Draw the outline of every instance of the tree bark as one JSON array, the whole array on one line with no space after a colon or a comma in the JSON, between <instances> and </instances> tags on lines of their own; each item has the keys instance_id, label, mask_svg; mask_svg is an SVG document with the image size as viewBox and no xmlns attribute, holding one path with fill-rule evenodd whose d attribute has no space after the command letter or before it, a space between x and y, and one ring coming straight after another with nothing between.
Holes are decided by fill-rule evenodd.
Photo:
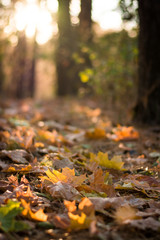
<instances>
[{"instance_id":1,"label":"tree bark","mask_svg":"<svg viewBox=\"0 0 160 240\"><path fill-rule=\"evenodd\" d=\"M138 95L137 104L135 110L135 119L136 119L144 123L149 123L160 124L160 0L138 0L138 9L140 29L139 36L139 69L138 76L139 74L138 91Z\"/></svg>"},{"instance_id":2,"label":"tree bark","mask_svg":"<svg viewBox=\"0 0 160 240\"><path fill-rule=\"evenodd\" d=\"M80 23L80 35L83 41L88 42L92 40L92 16L91 18L92 10L92 0L81 0L81 11L79 15Z\"/></svg>"},{"instance_id":3,"label":"tree bark","mask_svg":"<svg viewBox=\"0 0 160 240\"><path fill-rule=\"evenodd\" d=\"M74 94L75 89L74 88L74 81L77 79L74 79L73 66L72 54L73 52L74 41L72 37L72 28L70 18L69 8L70 6L70 0L58 0L59 4L58 13L58 22L59 34L58 45L56 53L56 58L57 78L57 84L58 84L57 88L57 92L59 96L62 96L70 94Z\"/></svg>"},{"instance_id":4,"label":"tree bark","mask_svg":"<svg viewBox=\"0 0 160 240\"><path fill-rule=\"evenodd\" d=\"M27 83L26 80L25 76L26 72L26 58L27 48L26 37L24 32L20 33L19 34L18 39L18 43L13 53L12 78L11 86L12 90L12 96L14 97L21 98L25 98L26 96Z\"/></svg>"}]
</instances>

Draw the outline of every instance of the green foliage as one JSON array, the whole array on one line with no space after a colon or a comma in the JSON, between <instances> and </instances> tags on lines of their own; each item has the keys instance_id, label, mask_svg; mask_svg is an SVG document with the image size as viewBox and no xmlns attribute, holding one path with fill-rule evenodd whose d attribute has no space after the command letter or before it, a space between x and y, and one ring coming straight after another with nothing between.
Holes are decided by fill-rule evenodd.
<instances>
[{"instance_id":1,"label":"green foliage","mask_svg":"<svg viewBox=\"0 0 160 240\"><path fill-rule=\"evenodd\" d=\"M85 51L88 51L88 55L90 60L92 64L92 68L84 67L83 69L79 74L82 82L92 87L95 94L101 96L106 100L110 99L114 103L125 97L129 95L132 97L134 96L134 89L136 77L137 67L137 37L131 38L125 30L120 32L107 34L102 37L98 38L91 48L85 48Z\"/></svg>"},{"instance_id":2,"label":"green foliage","mask_svg":"<svg viewBox=\"0 0 160 240\"><path fill-rule=\"evenodd\" d=\"M28 224L24 223L25 222L15 220L15 217L22 212L23 208L21 207L20 206L20 202L16 202L11 200L9 200L7 204L8 205L2 206L0 208L0 229L6 232L16 231L16 232L24 230L29 228Z\"/></svg>"},{"instance_id":3,"label":"green foliage","mask_svg":"<svg viewBox=\"0 0 160 240\"><path fill-rule=\"evenodd\" d=\"M119 0L119 7L121 11L123 20L125 21L129 21L134 20L138 21L137 8L138 8L137 5L137 0Z\"/></svg>"}]
</instances>

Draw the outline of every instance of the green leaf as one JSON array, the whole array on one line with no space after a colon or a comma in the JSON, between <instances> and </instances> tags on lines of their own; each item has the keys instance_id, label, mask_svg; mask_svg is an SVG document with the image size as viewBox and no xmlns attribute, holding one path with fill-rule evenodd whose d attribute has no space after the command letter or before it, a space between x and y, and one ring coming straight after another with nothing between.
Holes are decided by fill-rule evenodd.
<instances>
[{"instance_id":1,"label":"green leaf","mask_svg":"<svg viewBox=\"0 0 160 240\"><path fill-rule=\"evenodd\" d=\"M10 123L16 126L24 126L29 127L30 125L28 121L14 118L10 118L9 121Z\"/></svg>"},{"instance_id":2,"label":"green leaf","mask_svg":"<svg viewBox=\"0 0 160 240\"><path fill-rule=\"evenodd\" d=\"M20 221L17 221L16 222L15 217L22 212L23 208L21 207L20 206L21 203L20 202L16 202L11 200L9 200L7 204L8 205L2 206L0 208L0 229L4 231L5 232L16 231L21 231L25 229L29 229L29 228L28 224L24 223Z\"/></svg>"}]
</instances>

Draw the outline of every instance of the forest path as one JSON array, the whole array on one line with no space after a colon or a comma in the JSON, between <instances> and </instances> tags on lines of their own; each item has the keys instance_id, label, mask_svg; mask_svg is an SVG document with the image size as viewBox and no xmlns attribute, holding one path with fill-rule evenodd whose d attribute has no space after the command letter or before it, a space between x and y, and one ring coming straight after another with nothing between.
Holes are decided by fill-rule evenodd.
<instances>
[{"instance_id":1,"label":"forest path","mask_svg":"<svg viewBox=\"0 0 160 240\"><path fill-rule=\"evenodd\" d=\"M67 239L110 239L114 240L141 239L159 240L160 236L160 146L160 126L150 127L136 127L129 124L130 115L125 111L120 113L111 108L106 111L103 105L92 99L79 100L71 98L59 98L43 102L26 99L21 101L9 100L0 102L0 167L1 171L0 184L0 204L0 219L1 239ZM12 209L16 212L13 216Z\"/></svg>"}]
</instances>

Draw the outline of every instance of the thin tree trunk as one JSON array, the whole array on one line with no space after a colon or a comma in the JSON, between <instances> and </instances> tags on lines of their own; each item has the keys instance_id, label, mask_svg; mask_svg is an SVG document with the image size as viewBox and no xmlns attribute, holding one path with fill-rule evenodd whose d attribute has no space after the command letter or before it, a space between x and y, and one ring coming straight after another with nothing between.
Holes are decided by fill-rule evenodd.
<instances>
[{"instance_id":1,"label":"thin tree trunk","mask_svg":"<svg viewBox=\"0 0 160 240\"><path fill-rule=\"evenodd\" d=\"M18 43L14 51L13 56L13 61L12 70L13 68L12 75L12 80L11 85L12 93L13 97L22 98L26 97L26 83L25 79L26 69L26 52L27 50L25 33L23 32L24 33L19 33L19 38Z\"/></svg>"},{"instance_id":2,"label":"thin tree trunk","mask_svg":"<svg viewBox=\"0 0 160 240\"><path fill-rule=\"evenodd\" d=\"M81 11L79 15L80 23L80 35L83 41L88 42L92 40L92 20L91 16L92 12L92 0L81 0Z\"/></svg>"},{"instance_id":3,"label":"thin tree trunk","mask_svg":"<svg viewBox=\"0 0 160 240\"><path fill-rule=\"evenodd\" d=\"M73 80L74 82L73 75L73 70L72 49L74 42L73 44L72 34L72 30L71 26L69 9L70 5L70 0L58 0L59 4L58 15L58 23L59 33L58 46L56 54L56 60L57 76L58 80L57 78L58 90L57 88L58 95L62 96L73 93L74 92L73 85Z\"/></svg>"}]
</instances>

